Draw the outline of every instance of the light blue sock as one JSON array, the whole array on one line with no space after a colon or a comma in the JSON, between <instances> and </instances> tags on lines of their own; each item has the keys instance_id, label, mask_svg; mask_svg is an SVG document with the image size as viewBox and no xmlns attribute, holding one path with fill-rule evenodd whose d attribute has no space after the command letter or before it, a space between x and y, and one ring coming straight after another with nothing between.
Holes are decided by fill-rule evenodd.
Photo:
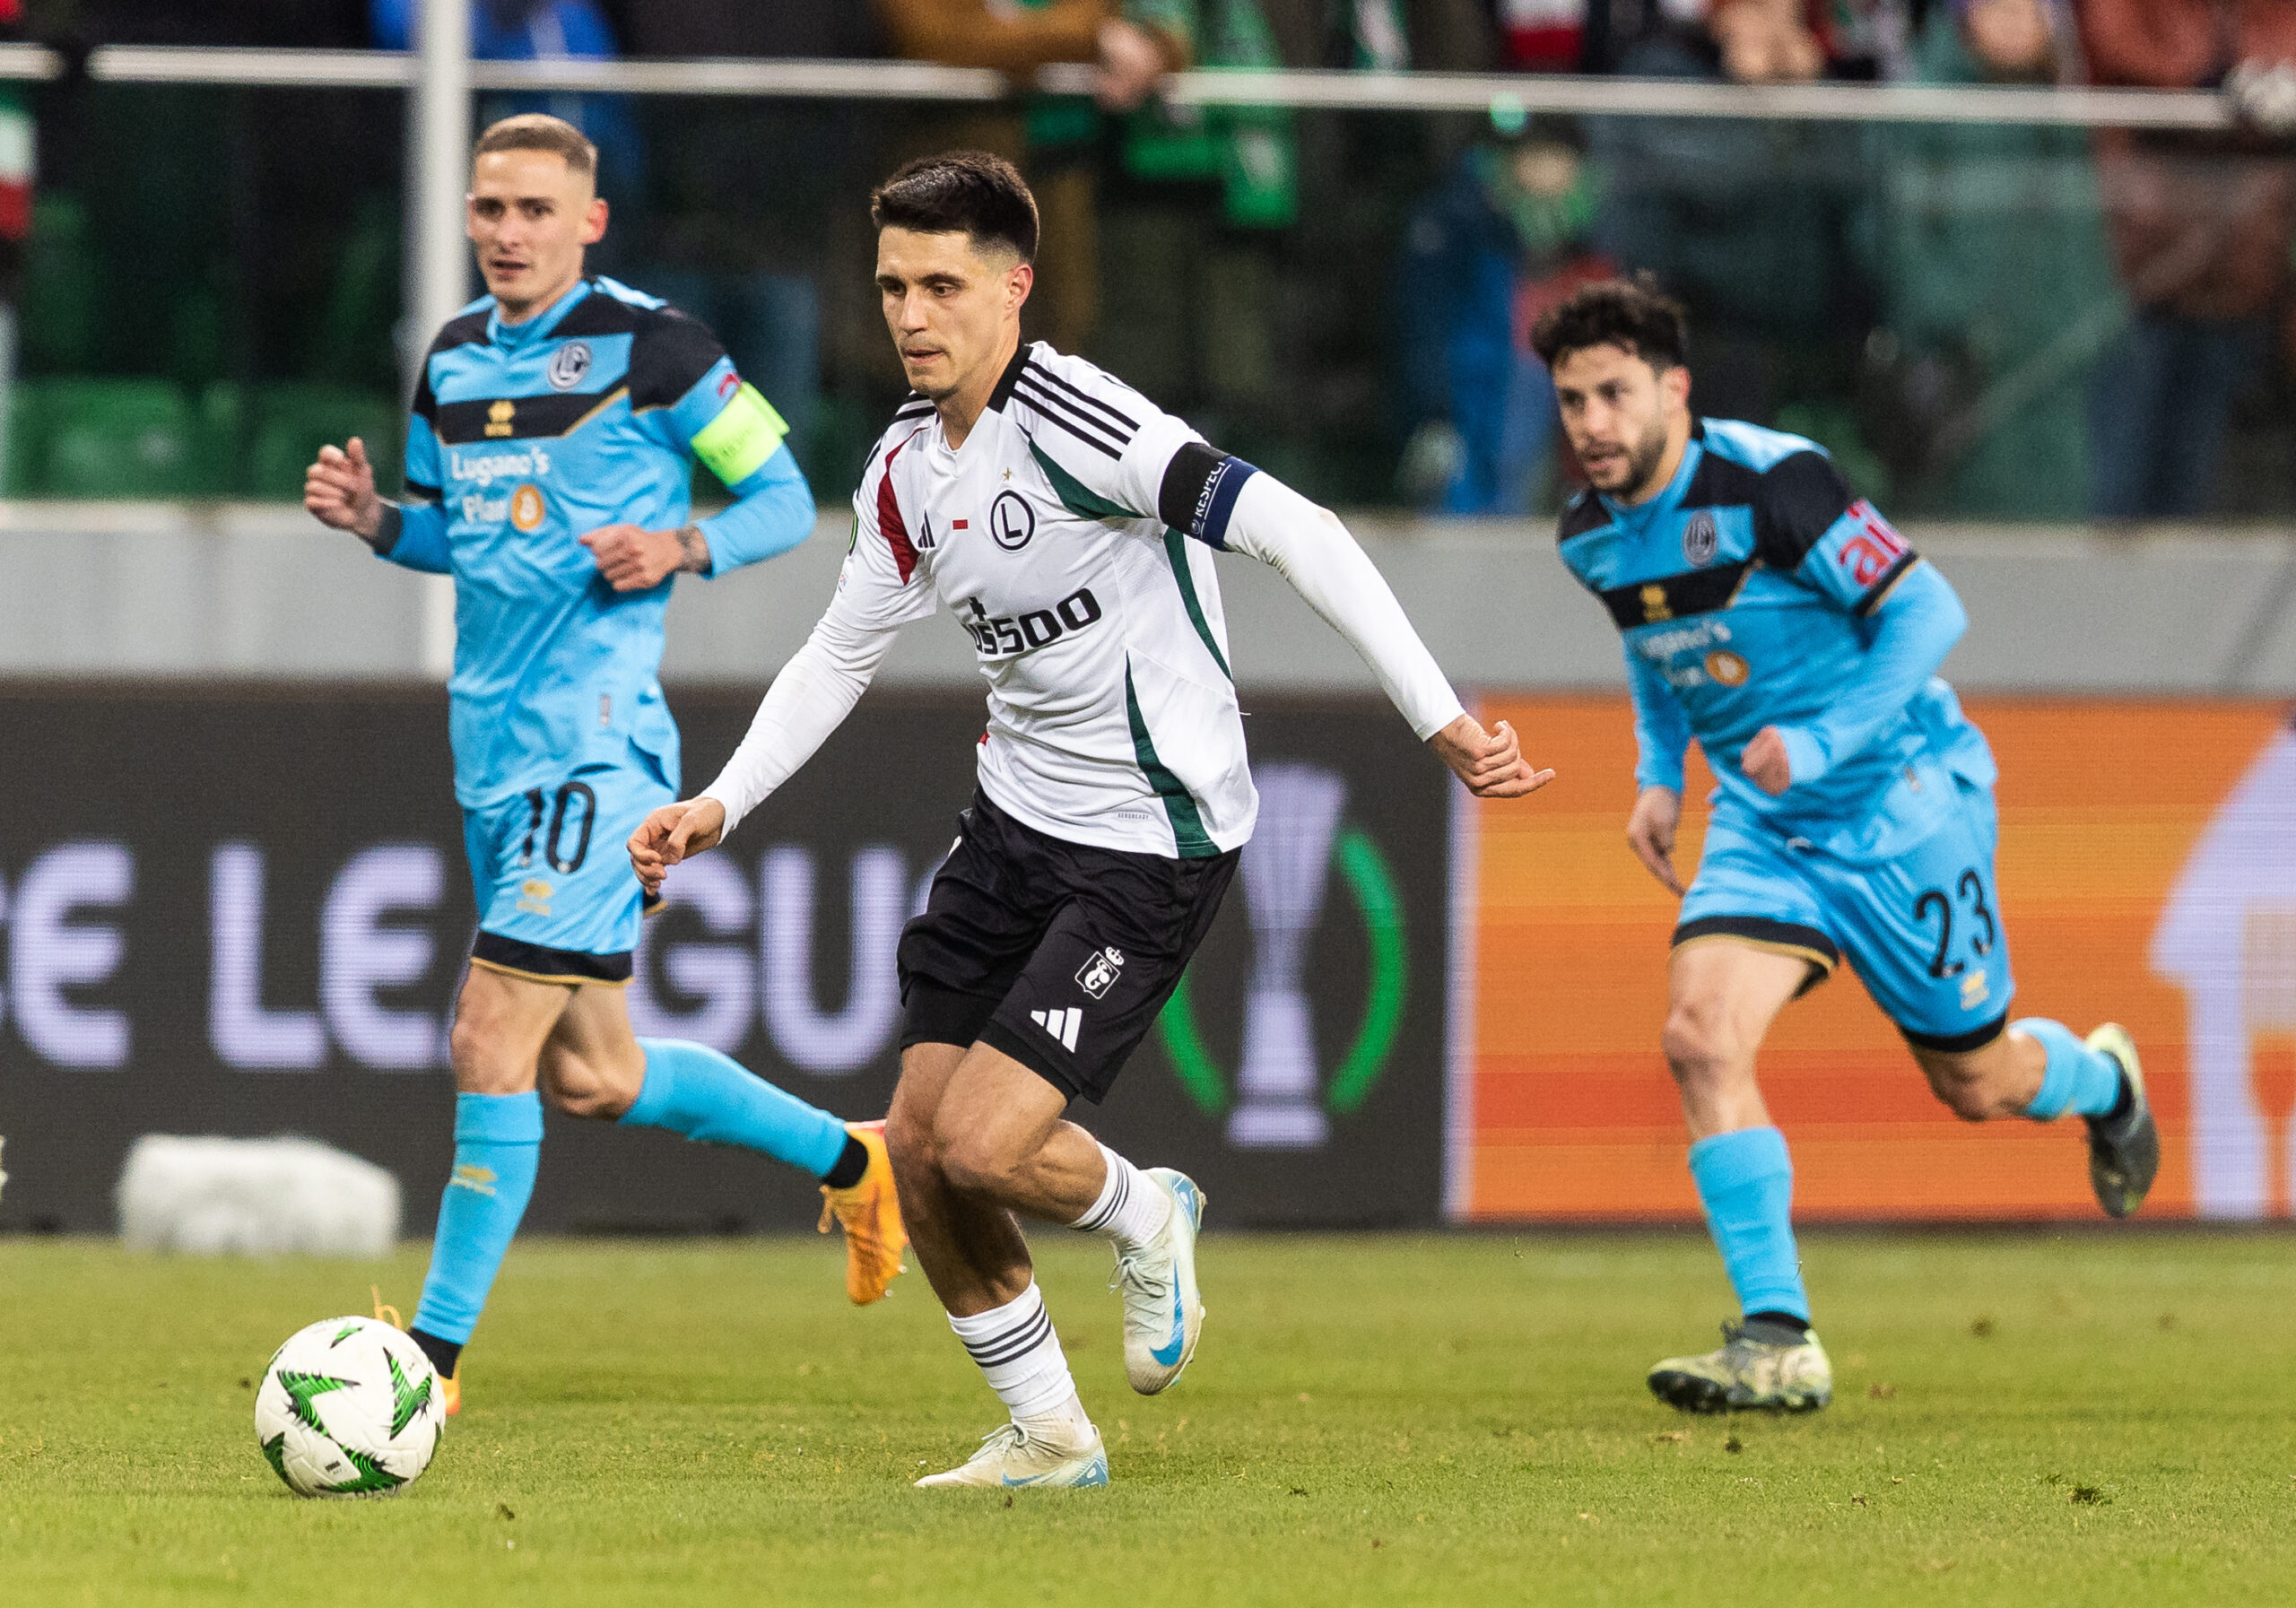
<instances>
[{"instance_id":1,"label":"light blue sock","mask_svg":"<svg viewBox=\"0 0 2296 1608\"><path fill-rule=\"evenodd\" d=\"M1689 1150L1690 1168L1709 1225L1744 1314L1770 1311L1789 1314L1807 1325L1810 1308L1799 1270L1798 1255L1791 1226L1792 1168L1784 1136L1775 1126L1765 1126L1718 1134L1694 1143Z\"/></svg>"},{"instance_id":2,"label":"light blue sock","mask_svg":"<svg viewBox=\"0 0 2296 1608\"><path fill-rule=\"evenodd\" d=\"M532 1193L537 1171L544 1118L538 1092L510 1095L459 1094L457 1100L455 1166L442 1199L431 1261L413 1327L458 1345L468 1341Z\"/></svg>"},{"instance_id":3,"label":"light blue sock","mask_svg":"<svg viewBox=\"0 0 2296 1608\"><path fill-rule=\"evenodd\" d=\"M2050 1019L2029 1018L2011 1022L2009 1030L2040 1041L2048 1054L2042 1085L2022 1114L2031 1120L2050 1121L2068 1112L2083 1116L2103 1116L2110 1111L2118 1100L2123 1078L2118 1064L2104 1053L2091 1049L2066 1026Z\"/></svg>"},{"instance_id":4,"label":"light blue sock","mask_svg":"<svg viewBox=\"0 0 2296 1608\"><path fill-rule=\"evenodd\" d=\"M739 1146L764 1152L820 1178L828 1176L843 1152L848 1135L840 1119L803 1101L752 1073L717 1050L691 1041L639 1039L647 1061L639 1096L621 1120L622 1125L662 1127L701 1142Z\"/></svg>"}]
</instances>

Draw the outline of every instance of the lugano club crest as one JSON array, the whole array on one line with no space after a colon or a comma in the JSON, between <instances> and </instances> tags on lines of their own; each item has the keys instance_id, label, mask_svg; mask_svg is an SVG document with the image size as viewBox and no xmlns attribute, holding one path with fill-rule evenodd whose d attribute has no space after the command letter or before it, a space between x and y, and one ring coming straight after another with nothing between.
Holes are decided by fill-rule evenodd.
<instances>
[{"instance_id":1,"label":"lugano club crest","mask_svg":"<svg viewBox=\"0 0 2296 1608\"><path fill-rule=\"evenodd\" d=\"M593 364L593 351L586 342L572 341L562 346L552 355L547 369L547 380L553 389L561 392L572 391L587 377Z\"/></svg>"},{"instance_id":2,"label":"lugano club crest","mask_svg":"<svg viewBox=\"0 0 2296 1608\"><path fill-rule=\"evenodd\" d=\"M1683 538L1683 552L1685 561L1692 567L1701 567L1712 561L1718 550L1718 526L1710 510L1700 509L1692 514L1685 524Z\"/></svg>"}]
</instances>

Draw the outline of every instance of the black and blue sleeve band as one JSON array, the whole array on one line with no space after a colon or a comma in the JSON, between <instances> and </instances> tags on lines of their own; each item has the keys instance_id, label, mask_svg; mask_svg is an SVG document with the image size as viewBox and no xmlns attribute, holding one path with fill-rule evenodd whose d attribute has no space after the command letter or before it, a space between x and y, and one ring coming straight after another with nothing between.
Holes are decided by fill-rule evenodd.
<instances>
[{"instance_id":1,"label":"black and blue sleeve band","mask_svg":"<svg viewBox=\"0 0 2296 1608\"><path fill-rule=\"evenodd\" d=\"M1221 453L1199 441L1184 445L1168 465L1158 492L1158 515L1166 526L1217 550L1227 550L1226 534L1237 498L1257 467L1239 458Z\"/></svg>"}]
</instances>

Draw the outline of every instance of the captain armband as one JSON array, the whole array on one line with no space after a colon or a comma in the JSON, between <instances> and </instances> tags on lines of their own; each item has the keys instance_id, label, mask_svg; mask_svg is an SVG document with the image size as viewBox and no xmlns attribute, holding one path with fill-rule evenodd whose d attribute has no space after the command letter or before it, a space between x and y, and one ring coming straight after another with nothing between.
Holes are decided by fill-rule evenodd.
<instances>
[{"instance_id":1,"label":"captain armband","mask_svg":"<svg viewBox=\"0 0 2296 1608\"><path fill-rule=\"evenodd\" d=\"M1226 535L1235 503L1246 482L1258 471L1245 460L1221 453L1199 441L1189 441L1173 456L1161 480L1157 500L1158 516L1167 526L1219 550L1227 550Z\"/></svg>"},{"instance_id":2,"label":"captain armband","mask_svg":"<svg viewBox=\"0 0 2296 1608\"><path fill-rule=\"evenodd\" d=\"M788 432L787 423L755 387L744 382L716 418L691 439L691 446L697 457L730 488L753 474L776 455Z\"/></svg>"}]
</instances>

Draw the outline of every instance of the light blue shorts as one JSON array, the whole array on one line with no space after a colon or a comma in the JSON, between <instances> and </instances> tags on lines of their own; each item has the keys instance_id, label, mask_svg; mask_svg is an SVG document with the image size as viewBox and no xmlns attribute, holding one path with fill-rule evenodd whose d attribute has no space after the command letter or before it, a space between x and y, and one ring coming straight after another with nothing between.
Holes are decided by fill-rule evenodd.
<instances>
[{"instance_id":1,"label":"light blue shorts","mask_svg":"<svg viewBox=\"0 0 2296 1608\"><path fill-rule=\"evenodd\" d=\"M627 839L651 810L674 799L674 789L648 767L583 766L556 787L536 788L485 808L465 810L465 844L481 920L473 962L522 977L571 983L627 982L645 908L642 891L624 850Z\"/></svg>"},{"instance_id":2,"label":"light blue shorts","mask_svg":"<svg viewBox=\"0 0 2296 1608\"><path fill-rule=\"evenodd\" d=\"M1712 818L1697 875L1685 898L1673 943L1736 941L1799 956L1810 963L1813 987L1846 958L1876 1002L1911 1042L1925 1047L1966 1051L1987 1043L2004 1029L2014 987L1994 880L1998 815L1990 791L1958 779L1959 806L1907 853L1875 864L1851 864L1726 809Z\"/></svg>"}]
</instances>

